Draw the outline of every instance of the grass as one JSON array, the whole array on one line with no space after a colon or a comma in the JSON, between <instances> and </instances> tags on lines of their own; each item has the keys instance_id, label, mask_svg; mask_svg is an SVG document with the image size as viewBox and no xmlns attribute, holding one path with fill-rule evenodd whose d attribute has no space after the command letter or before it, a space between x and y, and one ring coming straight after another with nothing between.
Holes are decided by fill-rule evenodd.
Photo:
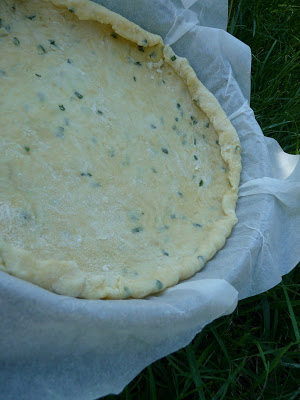
<instances>
[{"instance_id":1,"label":"grass","mask_svg":"<svg viewBox=\"0 0 300 400\"><path fill-rule=\"evenodd\" d=\"M185 348L154 363L143 371L117 396L106 396L104 400L133 400L188 399L241 400L246 399L295 400L300 398L300 337L299 328L300 284L299 267L283 277L283 282L271 290L260 295L240 301L237 308L233 314L219 319L209 325ZM228 31L251 47L253 55L252 64L252 90L251 105L264 134L275 138L286 152L299 155L300 75L300 48L299 44L300 18L300 5L298 0L229 0L230 13Z\"/></svg>"}]
</instances>

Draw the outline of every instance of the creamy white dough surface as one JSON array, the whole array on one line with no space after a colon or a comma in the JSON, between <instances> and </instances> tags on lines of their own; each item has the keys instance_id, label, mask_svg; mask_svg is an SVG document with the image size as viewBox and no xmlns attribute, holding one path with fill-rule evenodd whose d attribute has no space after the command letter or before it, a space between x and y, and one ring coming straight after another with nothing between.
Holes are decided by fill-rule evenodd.
<instances>
[{"instance_id":1,"label":"creamy white dough surface","mask_svg":"<svg viewBox=\"0 0 300 400\"><path fill-rule=\"evenodd\" d=\"M88 298L113 298L140 297L160 290L194 274L222 246L237 220L234 212L240 168L240 146L236 133L215 99L197 80L187 62L175 55L169 47L164 47L160 38L147 32L88 0L64 1L27 0L19 1L1 0L0 5L0 143L1 147L0 168L0 269L60 294ZM101 17L107 24L89 20Z\"/></svg>"}]
</instances>

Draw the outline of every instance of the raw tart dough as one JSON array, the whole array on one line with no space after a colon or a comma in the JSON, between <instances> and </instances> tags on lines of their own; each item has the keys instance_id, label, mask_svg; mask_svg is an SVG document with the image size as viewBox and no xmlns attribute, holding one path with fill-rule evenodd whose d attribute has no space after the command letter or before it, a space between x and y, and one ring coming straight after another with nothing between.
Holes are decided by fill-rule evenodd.
<instances>
[{"instance_id":1,"label":"raw tart dough","mask_svg":"<svg viewBox=\"0 0 300 400\"><path fill-rule=\"evenodd\" d=\"M5 0L0 2L0 128L1 148L0 171L0 269L59 294L89 299L142 297L159 291L193 275L223 246L237 220L235 212L241 168L241 148L237 134L215 97L199 81L186 59L178 57L158 36L147 32L128 20L88 0Z\"/></svg>"}]
</instances>

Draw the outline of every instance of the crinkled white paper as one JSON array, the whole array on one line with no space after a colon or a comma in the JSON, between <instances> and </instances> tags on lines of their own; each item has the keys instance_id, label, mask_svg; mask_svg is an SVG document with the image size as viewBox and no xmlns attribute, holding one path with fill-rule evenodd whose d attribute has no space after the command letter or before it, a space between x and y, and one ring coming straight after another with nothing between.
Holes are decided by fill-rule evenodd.
<instances>
[{"instance_id":1,"label":"crinkled white paper","mask_svg":"<svg viewBox=\"0 0 300 400\"><path fill-rule=\"evenodd\" d=\"M288 273L300 259L300 168L299 157L284 154L276 141L264 137L249 106L251 53L247 46L223 31L227 22L227 0L114 0L97 0L102 4L132 20L148 30L161 35L179 55L187 57L202 81L217 97L237 130L243 147L243 168L237 212L239 221L225 245L200 273L158 295L139 300L82 300L56 295L29 283L0 272L0 398L30 400L92 400L110 393L118 393L145 367L156 360L188 344L203 327L218 317L232 312L236 306L237 300L254 295L269 289L280 282L282 275Z\"/></svg>"}]
</instances>

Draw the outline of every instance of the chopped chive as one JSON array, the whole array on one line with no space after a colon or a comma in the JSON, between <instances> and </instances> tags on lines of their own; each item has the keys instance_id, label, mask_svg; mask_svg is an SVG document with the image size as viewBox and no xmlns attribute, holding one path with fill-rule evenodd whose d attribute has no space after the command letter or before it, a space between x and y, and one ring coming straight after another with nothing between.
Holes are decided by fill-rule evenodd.
<instances>
[{"instance_id":1,"label":"chopped chive","mask_svg":"<svg viewBox=\"0 0 300 400\"><path fill-rule=\"evenodd\" d=\"M159 291L160 290L163 288L163 284L160 280L156 280L156 287Z\"/></svg>"},{"instance_id":2,"label":"chopped chive","mask_svg":"<svg viewBox=\"0 0 300 400\"><path fill-rule=\"evenodd\" d=\"M137 233L143 231L143 229L140 225L139 227L137 227L133 229L132 228L132 233Z\"/></svg>"},{"instance_id":3,"label":"chopped chive","mask_svg":"<svg viewBox=\"0 0 300 400\"><path fill-rule=\"evenodd\" d=\"M56 136L62 138L64 137L64 132L63 134L64 130L64 127L60 127L62 126L58 127L57 131L56 132Z\"/></svg>"},{"instance_id":4,"label":"chopped chive","mask_svg":"<svg viewBox=\"0 0 300 400\"><path fill-rule=\"evenodd\" d=\"M24 148L27 153L30 152L30 148L28 146L24 146Z\"/></svg>"},{"instance_id":5,"label":"chopped chive","mask_svg":"<svg viewBox=\"0 0 300 400\"><path fill-rule=\"evenodd\" d=\"M168 154L169 153L168 150L169 149L163 148L161 149L163 153Z\"/></svg>"},{"instance_id":6,"label":"chopped chive","mask_svg":"<svg viewBox=\"0 0 300 400\"><path fill-rule=\"evenodd\" d=\"M104 113L100 110L97 110L97 113L101 115Z\"/></svg>"},{"instance_id":7,"label":"chopped chive","mask_svg":"<svg viewBox=\"0 0 300 400\"><path fill-rule=\"evenodd\" d=\"M83 172L82 171L81 176L87 177L91 177L93 175L91 173L87 172Z\"/></svg>"},{"instance_id":8,"label":"chopped chive","mask_svg":"<svg viewBox=\"0 0 300 400\"><path fill-rule=\"evenodd\" d=\"M63 105L59 105L59 107L61 111L65 111L65 107Z\"/></svg>"},{"instance_id":9,"label":"chopped chive","mask_svg":"<svg viewBox=\"0 0 300 400\"><path fill-rule=\"evenodd\" d=\"M32 219L32 215L26 211L21 211L20 216L21 217L25 220L28 221Z\"/></svg>"},{"instance_id":10,"label":"chopped chive","mask_svg":"<svg viewBox=\"0 0 300 400\"><path fill-rule=\"evenodd\" d=\"M219 140L216 140L216 144L219 145Z\"/></svg>"},{"instance_id":11,"label":"chopped chive","mask_svg":"<svg viewBox=\"0 0 300 400\"><path fill-rule=\"evenodd\" d=\"M74 93L78 99L82 99L83 97L83 95L82 95L78 92L77 91L75 92Z\"/></svg>"},{"instance_id":12,"label":"chopped chive","mask_svg":"<svg viewBox=\"0 0 300 400\"><path fill-rule=\"evenodd\" d=\"M71 13L74 13L74 8L70 8L68 11Z\"/></svg>"},{"instance_id":13,"label":"chopped chive","mask_svg":"<svg viewBox=\"0 0 300 400\"><path fill-rule=\"evenodd\" d=\"M2 19L0 17L0 29L2 26Z\"/></svg>"},{"instance_id":14,"label":"chopped chive","mask_svg":"<svg viewBox=\"0 0 300 400\"><path fill-rule=\"evenodd\" d=\"M198 160L198 158L195 154L194 156L194 159L197 160Z\"/></svg>"},{"instance_id":15,"label":"chopped chive","mask_svg":"<svg viewBox=\"0 0 300 400\"><path fill-rule=\"evenodd\" d=\"M194 145L196 145L196 142L197 144L196 138L194 138Z\"/></svg>"},{"instance_id":16,"label":"chopped chive","mask_svg":"<svg viewBox=\"0 0 300 400\"><path fill-rule=\"evenodd\" d=\"M179 118L177 117L175 117L175 121L178 122L179 120Z\"/></svg>"},{"instance_id":17,"label":"chopped chive","mask_svg":"<svg viewBox=\"0 0 300 400\"><path fill-rule=\"evenodd\" d=\"M171 58L172 61L175 61L176 60L176 56L174 54Z\"/></svg>"},{"instance_id":18,"label":"chopped chive","mask_svg":"<svg viewBox=\"0 0 300 400\"><path fill-rule=\"evenodd\" d=\"M36 18L36 16L34 15L30 15L32 16L26 16L27 19L32 20Z\"/></svg>"},{"instance_id":19,"label":"chopped chive","mask_svg":"<svg viewBox=\"0 0 300 400\"><path fill-rule=\"evenodd\" d=\"M193 223L194 228L195 227L202 228L202 225L198 223Z\"/></svg>"},{"instance_id":20,"label":"chopped chive","mask_svg":"<svg viewBox=\"0 0 300 400\"><path fill-rule=\"evenodd\" d=\"M16 8L14 4L11 8L11 11L15 12L16 10Z\"/></svg>"},{"instance_id":21,"label":"chopped chive","mask_svg":"<svg viewBox=\"0 0 300 400\"><path fill-rule=\"evenodd\" d=\"M117 39L118 36L117 35L114 31L112 34L111 32L111 36L115 39Z\"/></svg>"},{"instance_id":22,"label":"chopped chive","mask_svg":"<svg viewBox=\"0 0 300 400\"><path fill-rule=\"evenodd\" d=\"M42 76L39 74L35 73L36 76L40 78Z\"/></svg>"},{"instance_id":23,"label":"chopped chive","mask_svg":"<svg viewBox=\"0 0 300 400\"><path fill-rule=\"evenodd\" d=\"M209 122L204 125L206 126L204 127L209 128L210 125Z\"/></svg>"},{"instance_id":24,"label":"chopped chive","mask_svg":"<svg viewBox=\"0 0 300 400\"><path fill-rule=\"evenodd\" d=\"M199 183L199 187L203 186L203 180L201 179Z\"/></svg>"},{"instance_id":25,"label":"chopped chive","mask_svg":"<svg viewBox=\"0 0 300 400\"><path fill-rule=\"evenodd\" d=\"M142 52L144 52L144 50L143 46L138 45L138 50Z\"/></svg>"},{"instance_id":26,"label":"chopped chive","mask_svg":"<svg viewBox=\"0 0 300 400\"><path fill-rule=\"evenodd\" d=\"M137 60L134 64L138 66L139 66L143 65L138 61Z\"/></svg>"},{"instance_id":27,"label":"chopped chive","mask_svg":"<svg viewBox=\"0 0 300 400\"><path fill-rule=\"evenodd\" d=\"M158 128L153 124L151 124L151 128L154 129Z\"/></svg>"},{"instance_id":28,"label":"chopped chive","mask_svg":"<svg viewBox=\"0 0 300 400\"><path fill-rule=\"evenodd\" d=\"M162 251L163 255L168 256L169 256L169 253L167 251L163 250Z\"/></svg>"},{"instance_id":29,"label":"chopped chive","mask_svg":"<svg viewBox=\"0 0 300 400\"><path fill-rule=\"evenodd\" d=\"M181 197L182 199L183 195L179 190L177 193L179 196L180 197Z\"/></svg>"},{"instance_id":30,"label":"chopped chive","mask_svg":"<svg viewBox=\"0 0 300 400\"><path fill-rule=\"evenodd\" d=\"M20 43L19 39L16 37L13 38L13 42L15 45L19 45Z\"/></svg>"},{"instance_id":31,"label":"chopped chive","mask_svg":"<svg viewBox=\"0 0 300 400\"><path fill-rule=\"evenodd\" d=\"M190 117L193 123L193 125L197 124L198 123L197 119L193 116Z\"/></svg>"},{"instance_id":32,"label":"chopped chive","mask_svg":"<svg viewBox=\"0 0 300 400\"><path fill-rule=\"evenodd\" d=\"M151 168L151 169L153 173L157 173L157 170L155 168Z\"/></svg>"},{"instance_id":33,"label":"chopped chive","mask_svg":"<svg viewBox=\"0 0 300 400\"><path fill-rule=\"evenodd\" d=\"M149 57L152 58L156 57L156 53L154 51L150 53Z\"/></svg>"},{"instance_id":34,"label":"chopped chive","mask_svg":"<svg viewBox=\"0 0 300 400\"><path fill-rule=\"evenodd\" d=\"M67 60L69 64L72 64L73 62L73 60L69 58Z\"/></svg>"},{"instance_id":35,"label":"chopped chive","mask_svg":"<svg viewBox=\"0 0 300 400\"><path fill-rule=\"evenodd\" d=\"M54 40L48 39L51 45L57 46L56 45L56 44Z\"/></svg>"},{"instance_id":36,"label":"chopped chive","mask_svg":"<svg viewBox=\"0 0 300 400\"><path fill-rule=\"evenodd\" d=\"M180 109L181 107L181 106L178 102L177 104L177 108Z\"/></svg>"},{"instance_id":37,"label":"chopped chive","mask_svg":"<svg viewBox=\"0 0 300 400\"><path fill-rule=\"evenodd\" d=\"M162 80L162 83L165 84L165 82L166 81Z\"/></svg>"},{"instance_id":38,"label":"chopped chive","mask_svg":"<svg viewBox=\"0 0 300 400\"><path fill-rule=\"evenodd\" d=\"M136 83L136 77L134 75L133 79Z\"/></svg>"},{"instance_id":39,"label":"chopped chive","mask_svg":"<svg viewBox=\"0 0 300 400\"><path fill-rule=\"evenodd\" d=\"M40 44L37 46L38 49L42 51L43 54L47 53L46 52L45 48Z\"/></svg>"}]
</instances>

